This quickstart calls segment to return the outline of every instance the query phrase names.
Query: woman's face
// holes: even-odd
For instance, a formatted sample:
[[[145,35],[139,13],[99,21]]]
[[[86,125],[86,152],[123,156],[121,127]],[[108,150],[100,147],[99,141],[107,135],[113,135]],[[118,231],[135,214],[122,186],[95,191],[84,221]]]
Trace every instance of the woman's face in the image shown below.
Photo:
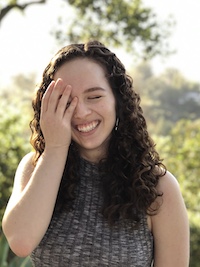
[[[54,80],[61,78],[66,85],[72,85],[72,91],[69,101],[76,96],[78,99],[78,103],[74,112],[71,123],[72,129],[72,138],[78,145],[81,156],[91,161],[95,162],[101,159],[106,153],[110,136],[115,124],[116,118],[116,102],[111,88],[105,76],[105,71],[100,64],[99,64],[89,59],[78,58],[71,61],[64,63],[58,70],[54,76]]]

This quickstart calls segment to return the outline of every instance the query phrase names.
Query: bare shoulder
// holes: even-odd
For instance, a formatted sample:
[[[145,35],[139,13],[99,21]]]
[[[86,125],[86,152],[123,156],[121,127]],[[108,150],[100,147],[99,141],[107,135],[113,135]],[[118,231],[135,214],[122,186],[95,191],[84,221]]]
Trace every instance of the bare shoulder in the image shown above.
[[[19,164],[16,171],[14,183],[14,191],[23,191],[24,188],[28,182],[34,169],[33,161],[34,153],[35,152],[31,152],[27,154],[22,158],[22,159]]]
[[[160,204],[160,206],[157,215],[153,216],[152,217],[152,221],[154,225],[157,221],[164,219],[164,220],[170,217],[171,220],[176,217],[177,214],[185,216],[186,214],[186,209],[183,197],[180,188],[179,184],[176,178],[175,178],[168,170],[164,176],[160,178],[157,188],[160,193],[162,193],[162,197],[158,200]]]
[[[167,171],[165,175],[160,178],[159,181],[157,188],[159,192],[163,193],[163,199],[164,205],[167,204],[169,204],[169,201],[172,201],[175,197],[175,199],[182,198],[182,197],[179,184],[176,178],[168,171]],[[161,208],[162,210],[162,205]],[[166,202],[167,200],[167,203]]]
[[[160,203],[160,207],[157,214],[151,217],[152,228],[152,232],[154,237],[155,245],[155,266],[174,266],[179,267],[188,266],[189,256],[189,225],[187,213],[185,205],[177,179],[169,172],[165,172],[167,173],[162,177],[160,179],[158,186],[158,190],[163,193]]]

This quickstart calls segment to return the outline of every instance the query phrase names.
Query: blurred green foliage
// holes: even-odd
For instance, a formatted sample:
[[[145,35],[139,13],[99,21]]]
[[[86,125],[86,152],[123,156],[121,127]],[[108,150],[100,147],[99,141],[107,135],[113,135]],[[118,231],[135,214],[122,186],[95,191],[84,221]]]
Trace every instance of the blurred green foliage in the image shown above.
[[[140,93],[142,97],[142,105],[146,119],[147,119],[148,123],[149,130],[152,134],[163,135],[163,136],[170,135],[172,130],[178,121],[183,120],[187,120],[194,121],[200,118],[200,84],[186,80],[177,69],[167,69],[164,73],[157,77],[152,73],[151,66],[145,63],[139,66],[133,72],[133,79],[136,91]]]
[[[27,137],[23,132],[23,116],[12,112],[9,107],[5,107],[0,113],[0,189],[1,187],[0,196],[0,215],[1,219],[8,199],[11,194],[14,176],[16,170],[16,166],[17,166],[21,158],[29,151],[27,146],[28,142]]]
[[[2,89],[0,93],[1,102],[0,117],[0,267],[28,267],[32,266],[28,257],[26,259],[15,256],[9,248],[8,244],[2,232],[1,227],[2,218],[6,205],[11,194],[14,178],[14,176],[17,166],[24,155],[29,152],[31,148],[29,144],[29,132],[28,126],[31,114],[30,108],[31,106],[31,99],[33,88],[34,77],[24,78],[20,75],[14,79],[12,84],[7,88]]]
[[[170,171],[176,176],[179,183],[188,212],[190,222],[191,234],[191,254],[190,267],[199,267],[200,252],[199,248],[200,244],[200,192],[199,188],[200,184],[199,182],[200,172],[200,119],[198,119],[194,121],[186,120],[182,120],[178,121],[168,136],[164,137],[155,137],[157,140],[157,146],[160,153],[164,158],[164,162],[167,166]]]
[[[7,88],[2,88],[0,94],[1,101],[0,118],[0,189],[1,187],[0,196],[0,217],[1,219],[7,202],[11,193],[12,189],[15,171],[18,164],[21,159],[31,148],[29,144],[29,136],[30,132],[28,127],[31,114],[31,100],[33,92],[34,84],[34,76],[32,75],[28,78],[24,78],[20,75],[13,79],[13,83]],[[0,228],[1,226],[1,220],[0,222]]]

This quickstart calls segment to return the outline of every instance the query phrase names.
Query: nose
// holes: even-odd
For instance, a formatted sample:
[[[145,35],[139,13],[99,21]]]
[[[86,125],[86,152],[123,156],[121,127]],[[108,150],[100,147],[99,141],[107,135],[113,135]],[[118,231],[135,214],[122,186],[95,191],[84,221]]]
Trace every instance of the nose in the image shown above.
[[[84,118],[91,113],[91,109],[89,108],[87,104],[80,100],[79,99],[76,107],[74,111],[74,118],[78,119],[80,118]]]

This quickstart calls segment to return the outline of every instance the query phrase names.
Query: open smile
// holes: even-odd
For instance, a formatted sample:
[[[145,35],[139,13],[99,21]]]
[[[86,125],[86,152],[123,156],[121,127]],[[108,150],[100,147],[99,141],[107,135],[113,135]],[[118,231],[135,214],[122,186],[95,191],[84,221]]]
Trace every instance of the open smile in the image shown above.
[[[81,124],[77,125],[76,128],[79,132],[86,133],[87,133],[95,129],[100,123],[100,121],[98,120],[96,120],[89,123],[83,124]]]

